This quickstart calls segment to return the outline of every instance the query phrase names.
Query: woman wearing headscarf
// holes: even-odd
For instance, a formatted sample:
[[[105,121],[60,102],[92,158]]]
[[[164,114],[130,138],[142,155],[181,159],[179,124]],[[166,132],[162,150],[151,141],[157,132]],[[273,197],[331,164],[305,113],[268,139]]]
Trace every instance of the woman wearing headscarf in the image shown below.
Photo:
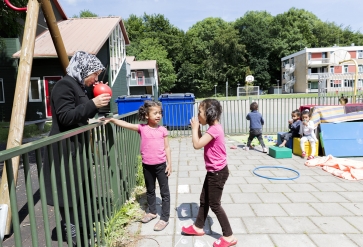
[[[77,51],[71,59],[66,71],[67,75],[57,82],[53,88],[51,94],[52,127],[49,136],[74,129],[87,124],[89,119],[94,117],[97,113],[99,108],[106,106],[110,102],[111,96],[108,94],[102,94],[92,99],[88,99],[86,88],[98,83],[98,76],[105,68],[97,57],[82,51]],[[66,233],[65,220],[65,206],[63,197],[60,164],[60,156],[58,153],[58,145],[54,143],[53,148],[54,168],[56,176],[56,183],[57,193],[62,221],[63,233]],[[67,189],[67,194],[70,216],[73,245],[76,245],[75,217],[73,211],[70,182],[70,173],[68,161],[68,155],[65,140],[62,143],[63,148]],[[54,206],[54,200],[52,192],[50,171],[52,169],[48,159],[48,153],[45,151],[44,164],[44,172],[47,201],[48,205]],[[79,193],[76,167],[76,154],[74,150],[74,141],[72,137],[71,142],[72,145],[71,150],[73,161],[73,171],[75,179],[75,184],[77,203],[79,206]],[[85,175],[81,173],[83,181]],[[81,159],[81,167],[83,167],[82,158]],[[80,209],[77,213],[80,214]],[[85,165],[90,166],[90,164]]]

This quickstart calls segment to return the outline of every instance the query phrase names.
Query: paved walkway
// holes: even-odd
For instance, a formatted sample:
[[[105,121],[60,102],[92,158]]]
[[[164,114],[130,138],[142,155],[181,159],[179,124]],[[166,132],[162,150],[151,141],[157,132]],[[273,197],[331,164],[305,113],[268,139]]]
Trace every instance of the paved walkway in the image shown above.
[[[227,138],[228,165],[230,170],[230,176],[225,186],[222,204],[229,218],[235,235],[239,241],[237,246],[260,247],[292,247],[308,247],[312,246],[327,247],[352,247],[363,246],[363,181],[349,181],[338,178],[324,171],[320,168],[309,168],[304,165],[304,160],[297,156],[289,159],[275,159],[257,150],[247,151],[242,150],[242,144]],[[156,220],[141,225],[141,237],[145,238],[139,242],[138,247],[152,247],[156,246],[169,247],[208,247],[213,246],[213,242],[220,237],[221,228],[214,214],[210,211],[204,230],[208,234],[198,237],[184,236],[180,234],[181,226],[191,225],[197,214],[200,194],[206,171],[204,167],[203,150],[194,150],[192,146],[191,138],[174,138],[169,141],[172,149],[173,173],[170,179],[171,201],[171,214],[170,223],[164,231],[158,232],[152,231]],[[252,170],[259,165],[279,165],[288,167],[299,171],[301,176],[295,180],[268,180],[253,175]],[[293,172],[282,170],[271,170],[260,173],[269,176],[293,176]],[[238,146],[237,150],[229,148],[234,145]],[[160,213],[160,196],[158,200]],[[363,161],[362,157],[358,159]]]

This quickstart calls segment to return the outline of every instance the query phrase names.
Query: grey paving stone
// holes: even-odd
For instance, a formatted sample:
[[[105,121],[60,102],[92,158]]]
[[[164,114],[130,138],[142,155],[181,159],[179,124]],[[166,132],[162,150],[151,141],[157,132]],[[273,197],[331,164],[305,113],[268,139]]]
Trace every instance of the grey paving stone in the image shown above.
[[[358,217],[354,216],[356,217],[345,217],[343,218],[347,221],[357,229],[361,232],[359,233],[363,233],[363,217]]]
[[[178,178],[178,183],[179,185],[183,185],[183,184],[191,186],[195,184],[202,184],[204,180],[204,177],[202,182],[201,179],[197,177],[192,178],[188,177],[190,178]]]
[[[182,203],[199,203],[200,199],[200,193],[189,193],[187,194],[178,194],[178,198],[177,200],[179,204]]]
[[[347,202],[349,201],[342,196],[336,192],[311,192],[312,195],[316,197],[322,202]]]
[[[337,183],[339,186],[351,192],[356,191],[362,192],[363,188],[362,184],[358,183],[356,182],[358,181],[347,181],[343,183]]]
[[[198,193],[200,194],[202,190],[203,184],[198,184],[200,185],[194,185],[190,186],[190,192],[193,193]]]
[[[305,234],[318,233],[322,233],[322,231],[307,217],[276,217],[276,219],[285,231],[287,233],[298,233]]]
[[[320,191],[338,191],[336,192],[346,191],[345,189],[341,187],[336,184],[332,183],[312,183],[312,185],[318,189]]]
[[[266,204],[250,204],[251,207],[257,216],[287,216],[287,213],[281,208],[279,204],[270,204],[264,203]]]
[[[276,247],[271,240],[267,234],[256,234],[238,235],[237,233],[236,237],[238,238],[238,242],[236,246],[241,247]]]
[[[293,190],[285,184],[264,184],[263,186],[265,187],[268,192],[293,192]]]
[[[319,202],[319,200],[310,193],[306,192],[291,192],[293,193],[288,192],[283,194],[288,197],[292,202]]]
[[[342,218],[340,217],[310,217],[310,220],[316,224],[324,233],[334,233],[338,234],[353,233],[359,233],[359,231],[354,227]]]
[[[341,195],[351,202],[363,202],[363,193],[361,192],[352,192],[346,191],[348,192],[339,192],[340,196]]]
[[[363,216],[363,203],[340,203],[340,205],[341,205],[349,210],[349,211],[358,216]]]
[[[244,192],[267,192],[267,190],[263,185],[259,184],[243,184],[239,185],[239,186],[243,193]]]
[[[235,171],[233,171],[230,175],[230,176],[227,181],[227,184],[237,184],[235,185],[242,184],[247,184],[247,182],[244,177],[240,176],[242,177],[233,177],[233,173],[237,172]],[[237,171],[240,172],[242,171]],[[250,174],[249,176],[251,176]]]
[[[359,246],[363,246],[363,234],[346,234],[348,238],[349,238]]]
[[[286,211],[288,215],[293,216],[316,216],[321,215],[316,210],[307,203],[283,203],[285,204],[280,204],[282,208]]]
[[[267,179],[266,179],[256,176],[252,177],[245,177],[246,182],[249,184],[267,184],[272,183]]]
[[[189,172],[187,171],[179,171],[177,174],[178,177],[182,178],[183,176],[183,178],[188,177],[189,177]]]
[[[247,233],[246,227],[244,225],[241,218],[237,218],[229,217],[228,219],[232,228],[233,233],[234,235],[239,234],[243,234]],[[212,225],[211,226],[212,233],[210,234],[218,234],[222,235],[222,230],[220,225],[217,219],[215,218],[213,218],[214,224]]]
[[[261,199],[264,203],[290,203],[291,201],[282,193],[257,193],[257,194]]]
[[[234,204],[222,204],[222,206],[228,217],[242,217],[251,216],[255,216],[255,215],[251,208],[248,204],[236,204],[232,203]]]
[[[282,247],[292,247],[290,246],[299,247],[313,247],[317,246],[309,239],[309,237],[303,234],[270,234],[270,236],[275,245],[275,246]]]
[[[232,178],[237,178],[237,180],[245,177],[252,176],[253,173],[250,171],[245,171],[235,170],[237,171],[232,171],[234,172],[230,173],[230,177],[227,179],[230,180]]]
[[[141,227],[140,235],[145,236],[153,236],[151,235],[160,236],[173,236],[174,234],[174,220],[171,220],[170,218],[168,226],[166,226],[164,230],[160,231],[154,231],[153,229],[156,223],[158,222],[159,218],[159,217],[145,224],[142,224]]]
[[[190,178],[192,178],[197,177],[202,178],[204,179],[206,175],[207,172],[205,171],[188,171],[188,174]]]
[[[275,219],[274,217],[243,217],[242,219],[247,229],[248,233],[257,234],[281,233],[285,233],[284,231]]]
[[[313,178],[319,182],[326,183],[337,183],[342,181],[342,180],[332,175],[330,176],[321,176],[320,174],[317,176],[312,176],[312,178]]]
[[[223,194],[224,193],[240,193],[241,191],[240,187],[238,186],[240,185],[234,184],[229,184],[227,179],[227,183],[224,186]]]
[[[290,184],[288,185],[293,191],[300,192],[308,192],[319,191],[319,190],[315,188],[315,187],[310,184]]]
[[[150,247],[169,246],[173,246],[173,236],[142,236],[140,240],[138,240],[137,245],[139,247]]]
[[[177,235],[181,235],[181,231],[183,226],[186,227],[190,226],[190,225],[194,224],[194,223],[196,219],[194,218],[176,218],[175,221],[175,234],[177,239]],[[209,222],[210,217],[208,217],[203,228],[203,229],[207,235],[211,233],[210,220]]]
[[[310,205],[316,209],[321,215],[326,216],[349,216],[354,214],[339,204],[337,203],[310,203]]]
[[[233,201],[233,202],[238,203],[260,203],[262,202],[260,198],[258,197],[256,193],[248,193],[244,192],[246,193],[231,193],[230,195]]]
[[[309,236],[315,244],[319,247],[358,247],[354,242],[345,235],[343,234],[311,234]]]

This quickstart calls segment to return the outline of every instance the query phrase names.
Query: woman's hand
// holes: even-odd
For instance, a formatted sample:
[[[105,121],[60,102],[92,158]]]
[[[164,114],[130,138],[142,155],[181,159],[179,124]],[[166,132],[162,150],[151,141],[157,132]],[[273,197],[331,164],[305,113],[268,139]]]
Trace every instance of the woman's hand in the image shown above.
[[[171,165],[168,164],[166,167],[166,168],[165,172],[168,177],[171,175],[172,171]]]
[[[102,94],[101,94],[96,97],[92,99],[96,107],[99,108],[106,106],[107,106],[110,101],[111,97],[110,94],[106,93]]]

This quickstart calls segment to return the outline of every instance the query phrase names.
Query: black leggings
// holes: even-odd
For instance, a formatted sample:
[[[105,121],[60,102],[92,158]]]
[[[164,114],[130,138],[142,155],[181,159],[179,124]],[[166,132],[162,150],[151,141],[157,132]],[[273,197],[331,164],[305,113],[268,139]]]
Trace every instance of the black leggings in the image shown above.
[[[265,146],[262,136],[262,130],[260,129],[252,129],[251,128],[250,133],[248,138],[247,147],[250,147],[250,145],[252,141],[255,137],[257,137],[262,147],[265,148]]]

